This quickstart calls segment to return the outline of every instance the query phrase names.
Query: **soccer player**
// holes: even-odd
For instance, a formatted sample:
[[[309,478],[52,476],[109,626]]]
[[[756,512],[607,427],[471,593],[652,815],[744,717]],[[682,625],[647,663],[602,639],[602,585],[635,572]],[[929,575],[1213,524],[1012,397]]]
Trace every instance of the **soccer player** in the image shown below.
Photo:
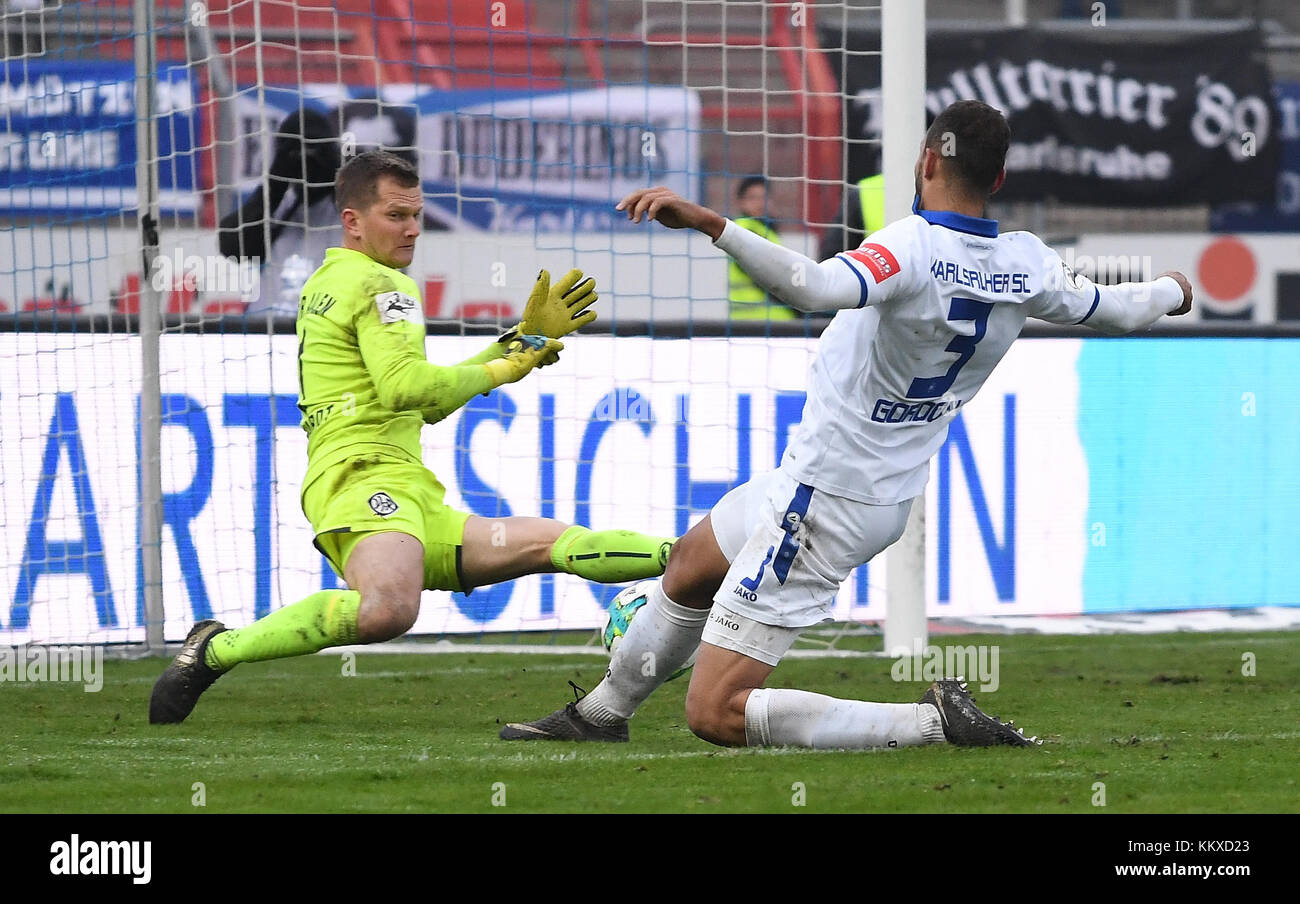
[[[465,591],[529,574],[562,571],[609,584],[662,575],[674,539],[619,530],[595,531],[549,519],[520,517],[494,519],[468,515],[444,505],[444,487],[421,462],[420,427],[442,420],[474,398],[558,360],[562,337],[595,319],[595,282],[575,269],[553,285],[543,270],[527,302],[522,323],[475,356],[452,366],[435,366],[425,359],[425,321],[416,283],[399,270],[411,263],[421,222],[422,197],[419,177],[410,162],[377,150],[354,157],[337,172],[335,194],[343,225],[343,247],[328,249],[324,262],[303,287],[298,314],[300,405],[308,438],[308,463],[301,499],[318,547],[350,589],[323,590],[265,616],[248,627],[233,630],[212,619],[198,622],[189,633],[181,651],[155,684],[148,713],[152,724],[184,721],[206,687],[237,664],[305,654],[336,645],[384,641],[404,634],[416,622],[422,589]]]
[[[974,396],[1030,317],[1122,334],[1190,310],[1191,288],[1184,275],[1170,272],[1148,283],[1101,286],[1071,272],[1057,254],[1028,232],[1003,233],[984,215],[989,196],[1003,185],[1010,131],[1000,111],[976,101],[962,101],[941,112],[926,134],[916,166],[914,214],[877,230],[856,249],[819,263],[771,243],[662,187],[634,192],[617,205],[636,223],[646,216],[668,227],[700,229],[766,288],[802,312],[839,309],[822,336],[810,373],[804,417],[777,470],[732,490],[678,542],[666,573],[616,649],[604,680],[590,693],[536,722],[507,724],[501,738],[627,741],[628,720],[643,701],[699,647],[686,702],[686,720],[696,736],[719,745],[862,749],[946,742],[967,746],[1029,745],[1034,739],[978,710],[963,683],[949,679],[932,684],[918,703],[898,704],[845,700],[800,690],[763,688],[766,680],[803,628],[828,619],[841,581],[902,535],[912,501],[926,487],[929,459],[941,447],[954,414]]]

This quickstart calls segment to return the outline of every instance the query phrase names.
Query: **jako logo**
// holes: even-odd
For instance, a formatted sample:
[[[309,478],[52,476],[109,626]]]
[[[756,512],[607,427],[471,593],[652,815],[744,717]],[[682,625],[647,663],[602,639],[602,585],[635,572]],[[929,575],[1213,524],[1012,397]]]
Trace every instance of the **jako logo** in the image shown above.
[[[730,620],[721,614],[714,614],[710,616],[712,621],[719,625],[732,631],[738,631],[740,627],[738,623]]]
[[[98,875],[131,875],[134,884],[149,884],[151,877],[151,842],[105,841],[79,841],[78,834],[72,834],[70,841],[56,841],[51,846],[50,873],[57,876]]]

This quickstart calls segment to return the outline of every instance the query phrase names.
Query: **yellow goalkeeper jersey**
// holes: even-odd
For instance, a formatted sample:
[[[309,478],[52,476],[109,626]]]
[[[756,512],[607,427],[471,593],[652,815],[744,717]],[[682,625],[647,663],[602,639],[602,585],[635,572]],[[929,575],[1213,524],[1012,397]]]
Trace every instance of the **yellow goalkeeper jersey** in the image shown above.
[[[487,392],[492,386],[486,367],[436,367],[426,361],[424,315],[418,287],[411,278],[352,249],[332,248],[301,290],[297,322],[299,385],[299,405],[308,439],[308,468],[303,484],[304,490],[327,468],[349,458],[377,453],[421,463],[420,432],[421,426],[448,414],[476,392]]]

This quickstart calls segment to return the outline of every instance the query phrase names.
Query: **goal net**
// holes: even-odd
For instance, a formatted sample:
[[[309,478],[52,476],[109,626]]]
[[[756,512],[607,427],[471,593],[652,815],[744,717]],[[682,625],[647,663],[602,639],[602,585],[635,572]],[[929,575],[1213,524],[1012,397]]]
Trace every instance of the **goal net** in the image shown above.
[[[318,552],[299,503],[307,451],[297,403],[297,290],[342,234],[328,185],[336,162],[369,147],[387,148],[418,165],[425,202],[424,227],[409,274],[421,289],[431,362],[459,362],[517,320],[538,271],[581,267],[600,284],[599,324],[567,342],[561,364],[473,402],[423,435],[425,462],[447,487],[447,503],[478,516],[538,515],[591,526],[677,535],[699,520],[729,488],[776,466],[802,411],[805,374],[824,320],[792,314],[753,289],[702,236],[627,222],[613,205],[635,187],[664,184],[821,259],[856,197],[846,165],[879,144],[869,133],[844,135],[854,111],[876,111],[877,98],[846,96],[817,26],[877,12],[858,3],[455,0],[278,0],[7,2],[3,14],[6,50],[0,137],[0,202],[9,207],[1,249],[0,480],[4,508],[0,640],[10,643],[120,643],[155,649],[207,616],[240,626],[339,580]],[[442,638],[525,636],[547,643],[589,641],[615,591],[566,575],[538,575],[462,593],[427,592],[414,634]],[[847,624],[885,618],[884,557],[849,576],[834,611]],[[811,641],[833,645],[846,635],[839,630]]]

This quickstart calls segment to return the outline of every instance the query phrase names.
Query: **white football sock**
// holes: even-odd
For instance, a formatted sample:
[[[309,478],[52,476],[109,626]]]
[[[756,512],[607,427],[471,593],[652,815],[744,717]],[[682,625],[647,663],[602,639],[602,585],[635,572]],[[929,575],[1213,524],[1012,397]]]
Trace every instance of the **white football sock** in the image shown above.
[[[627,720],[652,692],[684,664],[697,649],[709,614],[709,609],[695,609],[677,604],[666,596],[661,581],[656,583],[646,603],[635,615],[612,657],[604,680],[577,704],[578,712],[588,721],[598,725],[613,725]]]
[[[858,749],[913,746],[945,741],[937,708],[929,704],[888,704],[839,699],[806,691],[787,689],[756,689],[749,694],[745,710],[746,741],[749,746],[794,746],[818,749]]]

